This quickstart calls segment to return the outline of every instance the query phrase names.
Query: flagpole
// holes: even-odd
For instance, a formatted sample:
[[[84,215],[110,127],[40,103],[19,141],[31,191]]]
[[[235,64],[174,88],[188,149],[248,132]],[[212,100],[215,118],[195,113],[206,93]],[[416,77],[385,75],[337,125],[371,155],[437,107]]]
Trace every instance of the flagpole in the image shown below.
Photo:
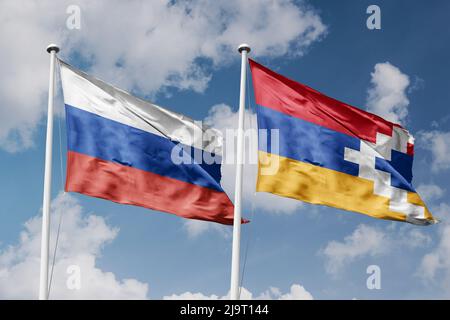
[[[52,170],[52,155],[53,133],[53,108],[54,98],[55,76],[56,53],[59,52],[59,47],[54,44],[50,44],[47,48],[47,51],[50,55],[50,74],[49,81],[48,104],[47,125],[46,140],[45,163],[44,183],[43,202],[43,207],[41,245],[40,275],[39,296],[40,300],[48,300],[48,268],[49,246],[50,211],[51,188]]]
[[[244,137],[244,123],[246,79],[247,61],[247,55],[251,49],[247,44],[241,44],[238,48],[238,50],[241,54],[241,68],[240,89],[239,112],[237,140],[236,174],[235,187],[234,215],[233,228],[232,255],[231,277],[230,296],[230,300],[239,300],[239,288],[240,258],[240,242],[241,220],[242,183],[242,179],[244,147],[243,141]]]

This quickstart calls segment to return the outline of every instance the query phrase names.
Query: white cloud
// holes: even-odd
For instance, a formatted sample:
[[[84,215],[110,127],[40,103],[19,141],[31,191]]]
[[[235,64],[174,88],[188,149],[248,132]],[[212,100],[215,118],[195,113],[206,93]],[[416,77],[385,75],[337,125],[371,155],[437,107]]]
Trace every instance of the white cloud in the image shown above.
[[[148,285],[133,279],[118,279],[113,273],[102,270],[97,266],[97,261],[104,246],[113,240],[117,235],[119,229],[109,226],[102,217],[90,214],[86,215],[76,199],[67,194],[60,194],[52,203],[51,217],[53,222],[51,233],[52,246],[50,253],[54,251],[54,244],[59,216],[63,214],[62,224],[55,265],[50,298],[57,299],[147,299]],[[38,293],[41,229],[41,216],[39,215],[27,221],[21,234],[19,242],[0,251],[0,299],[36,299]],[[80,290],[69,290],[66,284],[70,276],[67,272],[67,268],[72,265],[80,267],[81,283]]]
[[[375,256],[380,255],[385,252],[387,246],[385,245],[386,235],[381,231],[375,228],[365,225],[359,225],[352,234],[346,236],[342,242],[336,241],[334,240],[328,243],[321,253],[327,258],[326,267],[327,272],[331,274],[336,274],[341,271],[345,264],[350,263],[357,258],[365,256]]]
[[[187,233],[190,238],[195,238],[202,234],[212,231],[217,232],[225,238],[229,238],[231,235],[231,227],[212,222],[199,220],[189,219],[184,219],[183,225]]]
[[[164,296],[163,299],[166,300],[218,300],[219,298],[218,296],[213,294],[209,296],[199,292],[197,293],[192,293],[188,291],[179,295],[175,294],[168,296]]]
[[[445,190],[438,186],[439,185],[431,184],[422,184],[417,187],[417,191],[421,196],[423,198],[427,201],[431,201],[442,197],[445,191]]]
[[[450,169],[450,132],[440,131],[435,130],[433,131],[425,131],[419,132],[418,138],[419,142],[419,146],[431,152],[432,156],[431,163],[432,169],[434,172],[438,172],[442,170]]]
[[[278,288],[272,287],[268,290],[264,292],[256,299],[265,300],[313,300],[313,296],[302,286],[298,284],[292,284],[289,292],[283,294]]]
[[[26,2],[4,1],[0,13],[0,45],[5,49],[0,52],[1,69],[0,82],[0,147],[10,151],[18,151],[33,145],[33,132],[45,113],[49,60],[45,47],[51,42],[59,43],[62,48],[60,56],[67,59],[76,56],[82,59],[91,73],[118,86],[136,91],[146,96],[151,96],[169,86],[203,92],[208,84],[213,70],[239,58],[236,48],[240,42],[245,41],[252,45],[252,56],[279,56],[289,53],[300,56],[313,42],[325,35],[326,29],[318,15],[306,5],[287,0],[251,0],[247,1],[231,0],[209,1],[204,0],[175,2],[166,0],[152,1],[78,1],[81,11],[81,30],[66,30],[67,8],[73,1],[53,1],[31,0]]]
[[[33,130],[43,114],[45,95],[48,89],[48,82],[49,68],[48,55],[45,49],[49,43],[60,39],[58,32],[60,28],[55,28],[53,18],[57,15],[58,9],[65,11],[56,5],[40,7],[38,1],[17,2],[13,1],[3,1],[0,13],[0,44],[4,49],[0,51],[1,70],[0,79],[0,146],[9,151],[14,151],[32,146]]]
[[[447,218],[450,213],[450,205],[449,205],[446,203],[442,202],[437,206],[433,206],[432,209],[433,214],[440,220],[447,220]]]
[[[442,223],[439,227],[439,241],[436,247],[430,252],[423,257],[418,272],[419,276],[423,278],[427,282],[431,284],[432,283],[439,288],[443,289],[447,299],[450,292],[450,223]],[[449,206],[446,206],[447,212],[448,213]]]
[[[372,112],[390,121],[397,123],[402,123],[408,114],[408,109],[409,101],[406,95],[406,91],[410,83],[409,77],[400,71],[399,69],[388,62],[383,63],[377,63],[374,68],[374,72],[371,73],[371,82],[372,86],[368,89],[367,107],[368,111]]]
[[[241,290],[240,299],[245,300],[309,300],[313,300],[313,296],[302,286],[298,284],[293,284],[290,288],[289,292],[283,294],[280,289],[275,287],[271,287],[257,296],[255,296],[247,289],[242,287]],[[201,293],[196,293],[186,292],[179,295],[175,294],[168,296],[164,296],[163,299],[168,300],[222,300],[229,299],[229,293],[224,296],[219,296],[214,294],[208,295]]]
[[[319,253],[326,258],[325,267],[328,273],[335,276],[341,272],[345,266],[359,259],[367,257],[378,257],[390,253],[392,247],[388,243],[395,243],[397,248],[415,248],[428,246],[432,242],[431,237],[418,230],[407,226],[397,227],[394,223],[383,229],[362,224],[357,227],[351,234],[345,237],[343,241],[331,240]]]
[[[432,244],[432,240],[430,236],[415,228],[405,232],[400,230],[399,234],[395,236],[391,236],[391,240],[395,241],[399,244],[405,247],[414,249],[415,248],[427,247]]]

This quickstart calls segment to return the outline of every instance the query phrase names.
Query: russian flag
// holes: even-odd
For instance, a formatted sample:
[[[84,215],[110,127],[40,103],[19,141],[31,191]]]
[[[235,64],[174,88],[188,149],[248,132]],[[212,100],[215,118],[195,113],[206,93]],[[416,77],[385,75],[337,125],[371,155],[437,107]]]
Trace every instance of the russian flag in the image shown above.
[[[233,204],[220,185],[221,171],[222,138],[219,132],[211,128],[206,128],[191,119],[137,98],[100,80],[92,77],[60,61],[61,76],[66,114],[68,148],[66,181],[65,190],[105,199],[120,203],[140,206],[151,209],[175,214],[181,217],[204,220],[227,224],[233,224]]]

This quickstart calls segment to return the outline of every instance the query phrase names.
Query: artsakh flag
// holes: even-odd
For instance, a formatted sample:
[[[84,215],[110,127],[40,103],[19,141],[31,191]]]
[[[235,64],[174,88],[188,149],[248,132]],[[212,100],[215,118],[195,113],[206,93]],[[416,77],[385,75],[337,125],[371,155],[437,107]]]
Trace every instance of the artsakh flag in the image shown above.
[[[68,147],[67,162],[66,190],[121,203],[135,205],[175,214],[183,217],[218,222],[224,224],[232,224],[234,206],[220,185],[222,141],[219,131],[205,127],[186,117],[137,98],[104,82],[89,76],[65,63],[60,61],[61,77],[63,89],[66,114]]]
[[[257,191],[268,192],[316,204],[320,204],[365,214],[377,218],[409,222],[414,224],[425,225],[436,222],[420,197],[412,185],[413,137],[402,127],[380,117],[331,98],[313,89],[282,76],[250,59],[250,64],[257,107],[258,128],[267,130],[267,139],[261,139],[261,133],[258,147],[259,163]]]

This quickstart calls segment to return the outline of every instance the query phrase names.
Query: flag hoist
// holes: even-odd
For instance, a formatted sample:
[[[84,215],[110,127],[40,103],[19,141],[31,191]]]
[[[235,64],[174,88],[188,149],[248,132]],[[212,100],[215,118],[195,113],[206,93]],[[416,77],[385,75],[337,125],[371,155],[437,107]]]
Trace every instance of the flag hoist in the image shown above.
[[[47,47],[47,51],[50,55],[50,72],[49,81],[48,104],[46,143],[45,160],[44,183],[42,217],[41,252],[40,269],[39,299],[44,300],[48,299],[48,278],[49,244],[50,212],[50,208],[52,173],[52,156],[53,134],[53,110],[54,98],[55,76],[56,55],[59,51],[59,47],[55,44],[51,44]]]
[[[234,220],[233,229],[231,275],[230,298],[232,300],[238,300],[240,290],[239,286],[240,262],[240,242],[241,220],[242,183],[243,164],[244,132],[244,118],[245,106],[246,84],[247,56],[251,49],[248,44],[241,44],[238,48],[238,50],[241,54],[241,69],[240,88],[239,111],[238,123],[237,140],[236,167],[235,193],[234,208]]]

